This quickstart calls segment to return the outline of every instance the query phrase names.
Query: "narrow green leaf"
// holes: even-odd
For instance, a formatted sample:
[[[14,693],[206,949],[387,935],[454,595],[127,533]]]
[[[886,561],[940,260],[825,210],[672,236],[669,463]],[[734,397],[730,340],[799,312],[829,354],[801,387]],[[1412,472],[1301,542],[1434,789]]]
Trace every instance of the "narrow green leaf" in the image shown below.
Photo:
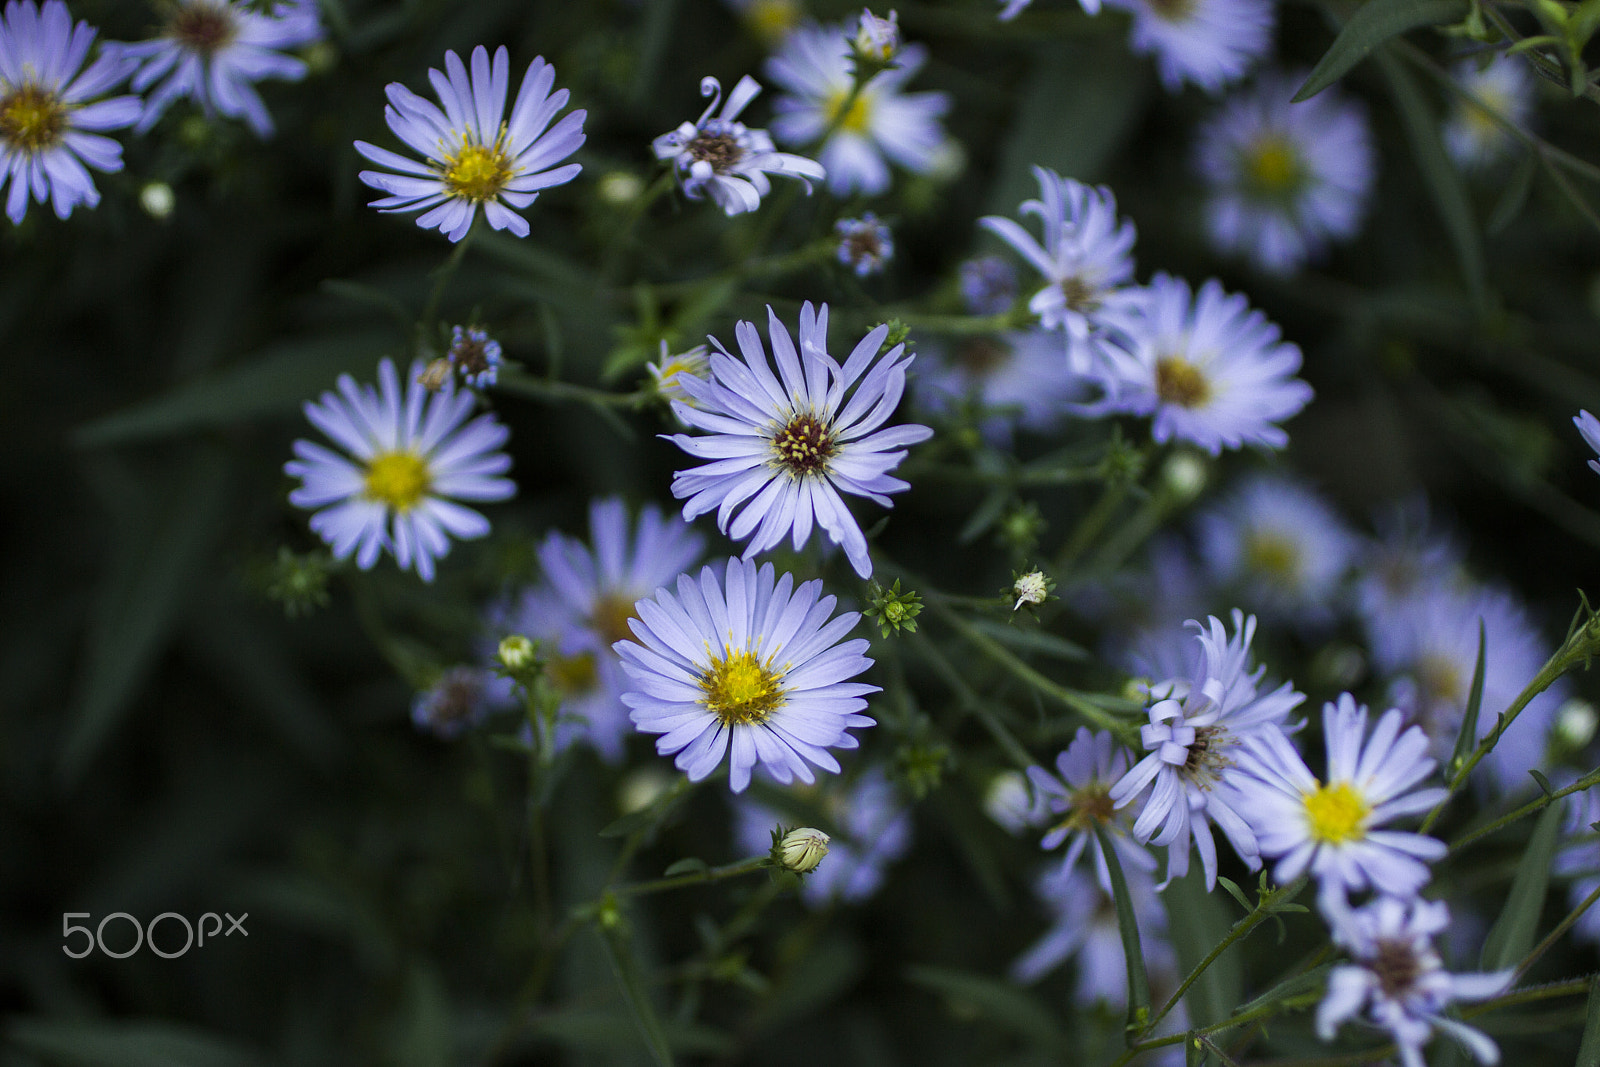
[[[1057,1013],[1046,1006],[1033,994],[1011,982],[1003,981],[984,975],[950,968],[914,965],[906,968],[904,974],[909,981],[936,991],[953,1000],[975,1008],[984,1018],[1029,1040],[1035,1048],[1058,1053],[1068,1047],[1067,1037],[1057,1024]]]
[[[1592,981],[1588,998],[1586,1022],[1579,1049],[1573,1067],[1600,1067],[1600,981]]]
[[[1456,254],[1462,274],[1475,304],[1482,306],[1486,289],[1484,258],[1479,235],[1461,173],[1447,155],[1440,137],[1440,125],[1409,72],[1391,54],[1379,53],[1378,57],[1388,81],[1421,175],[1433,198]]]
[[[1124,951],[1128,992],[1128,1013],[1129,1039],[1132,1040],[1134,1030],[1143,1026],[1149,1017],[1150,1007],[1150,993],[1135,912],[1120,861],[1103,826],[1095,822],[1094,827],[1099,847],[1108,867],[1118,919],[1119,931]]]
[[[1335,965],[1329,961],[1286,979],[1274,986],[1266,992],[1237,1008],[1234,1014],[1242,1015],[1262,1007],[1317,988],[1321,985],[1327,973]]]
[[[969,544],[991,527],[1003,514],[1011,499],[1009,490],[1003,487],[995,487],[985,498],[957,534],[957,543]]]
[[[620,925],[608,928],[602,927],[598,930],[620,990],[644,1041],[656,1062],[663,1067],[672,1067],[673,1060],[664,1029],[638,975],[636,963],[627,942],[626,932]]]
[[[1468,5],[1462,0],[1368,0],[1356,10],[1291,101],[1298,102],[1308,99],[1331,85],[1372,52],[1377,45],[1388,39],[1418,27],[1453,23],[1465,17]]]
[[[635,833],[652,831],[669,815],[688,792],[688,780],[680,780],[678,786],[661,795],[650,805],[622,816],[599,830],[599,836],[605,838],[627,837]]]
[[[1489,972],[1515,966],[1532,947],[1545,900],[1554,853],[1564,812],[1563,805],[1551,804],[1540,816],[1520,861],[1502,912],[1487,936],[1482,952],[1481,966]]]
[[[698,858],[690,857],[674,862],[664,872],[664,877],[672,877],[682,874],[706,872],[709,868],[706,862]]]
[[[1253,910],[1253,906],[1236,883],[1226,877],[1218,876],[1218,882],[1240,905],[1248,913]]]
[[[1529,773],[1546,797],[1552,796],[1554,792],[1554,788],[1552,784],[1546,776],[1538,770],[1530,769]]]
[[[1478,741],[1478,722],[1480,713],[1486,664],[1486,634],[1484,620],[1479,617],[1479,640],[1474,672],[1469,690],[1469,696],[1461,726],[1449,764],[1452,773],[1464,764],[1476,748]]]

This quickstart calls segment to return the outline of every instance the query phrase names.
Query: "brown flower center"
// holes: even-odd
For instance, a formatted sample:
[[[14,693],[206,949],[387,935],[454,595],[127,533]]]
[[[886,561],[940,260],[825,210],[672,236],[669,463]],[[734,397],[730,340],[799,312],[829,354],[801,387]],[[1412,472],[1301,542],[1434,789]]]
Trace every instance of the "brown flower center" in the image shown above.
[[[710,163],[715,173],[725,174],[744,157],[744,151],[733,135],[726,133],[701,133],[685,145],[685,149],[696,160]]]
[[[798,476],[821,473],[826,470],[828,460],[837,452],[837,447],[826,427],[814,416],[808,413],[796,415],[773,437],[773,444],[778,463],[792,474]]]
[[[1406,941],[1383,939],[1378,941],[1376,955],[1370,966],[1379,981],[1381,991],[1386,998],[1395,999],[1406,994],[1421,974],[1422,966],[1411,944]]]
[[[185,5],[175,14],[168,27],[168,35],[185,48],[198,52],[213,53],[229,45],[237,34],[237,23],[232,13],[224,6],[207,3],[191,3]]]

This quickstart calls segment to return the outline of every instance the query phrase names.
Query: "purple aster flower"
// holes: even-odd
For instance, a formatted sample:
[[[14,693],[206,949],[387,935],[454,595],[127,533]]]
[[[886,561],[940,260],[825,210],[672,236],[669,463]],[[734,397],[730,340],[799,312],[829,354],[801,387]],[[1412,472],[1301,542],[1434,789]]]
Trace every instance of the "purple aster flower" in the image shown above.
[[[1579,415],[1575,416],[1573,420],[1585,442],[1592,449],[1600,454],[1600,420],[1585,410],[1580,410]],[[1589,459],[1588,466],[1597,473],[1600,473],[1600,459]]]
[[[1369,649],[1398,649],[1410,642],[1410,625],[1405,617],[1416,598],[1429,588],[1460,587],[1464,582],[1464,552],[1456,540],[1434,528],[1426,501],[1419,497],[1379,515],[1376,523],[1378,536],[1364,546],[1358,558],[1355,591],[1356,613],[1366,632]],[[1403,651],[1377,653],[1378,657],[1392,664],[1405,656]]]
[[[387,86],[386,122],[397,136],[427,160],[421,163],[363,141],[354,142],[357,151],[373,162],[401,173],[361,171],[361,181],[390,195],[371,204],[382,212],[425,211],[416,221],[422,228],[437,228],[453,242],[465,237],[481,206],[491,226],[524,238],[531,231],[528,222],[514,211],[531,206],[540,190],[572,180],[582,169],[580,164],[553,165],[576,151],[585,141],[582,127],[587,111],[573,111],[547,130],[552,119],[566,104],[570,93],[564,89],[551,93],[555,70],[539,56],[528,67],[507,122],[504,118],[509,85],[509,54],[504,46],[496,50],[492,65],[486,48],[479,46],[472,53],[471,75],[455,51],[445,52],[447,74],[430,68],[429,77],[443,110],[396,82]]]
[[[1451,1002],[1489,999],[1509,989],[1514,972],[1450,974],[1432,944],[1432,937],[1450,925],[1445,903],[1383,896],[1356,910],[1339,909],[1328,916],[1334,941],[1348,950],[1352,961],[1330,971],[1327,994],[1317,1011],[1317,1031],[1324,1041],[1332,1040],[1340,1023],[1358,1015],[1372,1025],[1387,1031],[1399,1047],[1402,1067],[1426,1067],[1421,1050],[1437,1029],[1461,1043],[1484,1065],[1498,1063],[1498,1049],[1485,1034],[1443,1014]]]
[[[465,539],[483,537],[490,529],[487,518],[453,501],[497,501],[514,496],[516,485],[500,475],[510,468],[510,458],[500,450],[510,432],[488,413],[468,422],[476,398],[450,383],[432,394],[418,380],[425,369],[420,361],[414,362],[403,394],[393,362],[385,358],[379,368],[380,389],[359,385],[347,374],[338,378],[338,393],[325,392],[318,402],[303,405],[307,419],[348,453],[348,457],[304,439],[294,442],[295,459],[285,464],[285,472],[304,481],[288,498],[299,508],[317,509],[309,524],[341,559],[354,554],[361,570],[372,568],[382,550],[390,551],[402,569],[414,567],[424,581],[433,580],[436,560],[450,552],[450,536]]]
[[[1130,44],[1134,53],[1154,55],[1162,84],[1170,92],[1176,92],[1188,81],[1211,93],[1243,76],[1254,63],[1271,49],[1275,13],[1270,0],[1105,0],[1109,5],[1129,12],[1133,17]]]
[[[881,272],[894,253],[891,230],[870,211],[859,218],[837,220],[834,231],[840,240],[835,255],[841,264],[851,268],[859,278]]]
[[[1278,724],[1305,699],[1289,682],[1264,695],[1258,689],[1265,667],[1249,670],[1250,648],[1257,620],[1233,610],[1234,636],[1229,638],[1221,622],[1213,615],[1206,626],[1193,622],[1203,654],[1198,667],[1188,679],[1175,679],[1152,688],[1149,724],[1140,729],[1144,747],[1149,753],[1113,786],[1109,795],[1118,809],[1151,790],[1131,832],[1136,840],[1168,847],[1167,882],[1188,872],[1191,836],[1201,857],[1208,889],[1214,887],[1217,870],[1216,848],[1207,820],[1216,822],[1252,871],[1261,865],[1256,837],[1240,810],[1234,753],[1245,736],[1266,724]]]
[[[1122,867],[1153,871],[1156,860],[1147,850],[1131,843],[1124,820],[1117,817],[1110,795],[1112,786],[1126,773],[1128,766],[1127,752],[1116,744],[1109,732],[1094,733],[1081,726],[1070,746],[1056,757],[1056,775],[1036,766],[1028,768],[1027,777],[1043,809],[1042,820],[1048,827],[1040,846],[1048,851],[1067,844],[1061,865],[1072,868],[1091,845],[1100,884],[1109,891],[1111,883],[1106,861],[1096,842],[1095,827],[1104,827],[1118,851]]]
[[[674,474],[673,496],[686,500],[683,515],[688,520],[716,508],[719,528],[735,540],[749,539],[743,558],[774,548],[788,533],[796,550],[806,542],[815,523],[843,548],[858,576],[871,576],[872,564],[865,536],[839,495],[843,491],[892,507],[887,495],[910,487],[888,473],[906,456],[905,447],[928,439],[933,431],[915,423],[880,429],[895,409],[904,390],[906,369],[914,358],[898,344],[878,358],[889,328],[880,324],[857,344],[842,367],[827,351],[827,304],[816,310],[808,301],[800,311],[800,348],[769,307],[769,335],[779,371],[774,376],[755,324],[742,320],[735,330],[742,358],[733,357],[714,337],[709,380],[681,376],[678,382],[694,403],[673,402],[673,411],[685,425],[710,432],[708,436],[664,435],[692,455],[712,462]]]
[[[41,8],[30,0],[10,0],[0,21],[0,184],[10,181],[5,214],[16,224],[25,217],[30,190],[35,201],[49,202],[58,218],[66,219],[78,203],[94,207],[101,198],[85,165],[107,173],[122,170],[121,145],[95,132],[125,127],[137,120],[141,104],[135,95],[95,100],[127,77],[135,63],[108,48],[86,70],[82,69],[97,30],[80,21],[74,26],[65,2],[49,0]]]
[[[825,178],[824,168],[813,160],[777,151],[767,130],[751,129],[735,119],[762,88],[752,77],[744,76],[730,94],[720,116],[712,117],[722,99],[720,83],[711,76],[701,80],[701,95],[714,97],[696,123],[687,122],[653,140],[651,148],[659,160],[671,161],[685,193],[692,200],[708,194],[728,216],[755,210],[771,189],[767,174],[786,175],[803,181],[809,194],[811,181]]]
[[[630,620],[636,618],[635,604],[699,562],[705,541],[677,516],[665,516],[652,504],[641,509],[635,530],[622,500],[608,497],[589,504],[589,543],[552,531],[538,550],[543,581],[524,592],[494,628],[543,640],[550,654],[549,674],[562,694],[561,715],[556,724],[555,745],[559,749],[581,736],[610,763],[620,761],[631,725],[620,695],[630,687],[613,644],[631,638]]]
[[[1452,94],[1450,112],[1442,131],[1445,148],[1456,162],[1466,168],[1484,167],[1502,158],[1517,141],[1505,126],[1527,129],[1536,103],[1536,81],[1526,60],[1497,51],[1486,60],[1480,57],[1462,59],[1451,71],[1459,86],[1470,96],[1467,100]]]
[[[914,395],[921,408],[936,414],[952,414],[965,403],[975,403],[982,435],[993,444],[1008,445],[1014,424],[1034,432],[1047,433],[1060,426],[1084,392],[1082,379],[1072,373],[1062,355],[1059,333],[1036,329],[993,335],[980,334],[954,339],[949,344],[927,345],[929,362],[920,367]]]
[[[1376,173],[1376,162],[1365,115],[1360,103],[1331,88],[1304,102],[1289,102],[1304,78],[1304,74],[1265,73],[1251,90],[1230,97],[1198,133],[1196,167],[1211,188],[1205,208],[1207,229],[1215,246],[1223,252],[1241,254],[1265,271],[1287,275],[1321,254],[1330,242],[1349,239],[1357,232]]]
[[[975,315],[994,315],[1009,311],[1019,292],[1017,273],[1009,261],[997,255],[988,255],[964,261],[960,267],[960,291],[968,313]]]
[[[1448,797],[1448,791],[1440,787],[1414,788],[1438,766],[1427,754],[1430,741],[1416,725],[1402,730],[1402,712],[1393,709],[1383,714],[1370,737],[1366,734],[1367,710],[1347,693],[1324,705],[1323,720],[1327,762],[1327,781],[1316,779],[1281,730],[1268,724],[1244,737],[1235,762],[1248,776],[1234,784],[1264,858],[1279,858],[1273,878],[1284,886],[1309,870],[1319,881],[1324,896],[1373,889],[1399,896],[1412,895],[1431,879],[1428,864],[1446,855],[1444,842],[1414,833],[1377,829],[1393,819],[1424,813]]]
[[[272,5],[267,11],[246,0],[176,0],[161,36],[151,41],[116,46],[122,54],[142,61],[131,87],[142,92],[161,81],[148,98],[136,130],[143,132],[153,126],[175,100],[191,96],[205,113],[243,119],[258,136],[267,137],[273,130],[272,119],[252,83],[270,78],[297,81],[306,75],[306,63],[283,52],[318,40],[323,36],[315,0],[296,0]]]
[[[1186,281],[1160,273],[1118,313],[1116,324],[1126,339],[1126,347],[1104,345],[1106,398],[1087,409],[1092,415],[1113,412],[1153,416],[1152,437],[1160,444],[1174,439],[1191,442],[1217,456],[1224,447],[1236,449],[1248,444],[1281,449],[1289,439],[1278,423],[1298,413],[1312,399],[1311,387],[1293,375],[1300,369],[1301,353],[1295,345],[1282,341],[1279,329],[1237,294],[1227,294],[1216,280],[1208,281],[1193,297]]]
[[[867,695],[880,687],[846,681],[871,666],[865,638],[838,643],[859,621],[859,612],[846,612],[830,620],[837,599],[822,595],[820,579],[796,586],[790,573],[776,579],[773,565],[730,559],[720,584],[711,566],[703,568],[698,580],[685,573],[677,578],[677,596],[664,587],[636,605],[637,618],[628,623],[635,637],[613,645],[632,684],[621,698],[640,732],[658,734],[657,752],[677,755],[676,766],[696,782],[709,776],[728,754],[731,790],[742,793],[757,765],[778,782],[814,781],[811,765],[838,774],[840,766],[828,749],[858,747],[848,729],[875,724],[863,714]]]

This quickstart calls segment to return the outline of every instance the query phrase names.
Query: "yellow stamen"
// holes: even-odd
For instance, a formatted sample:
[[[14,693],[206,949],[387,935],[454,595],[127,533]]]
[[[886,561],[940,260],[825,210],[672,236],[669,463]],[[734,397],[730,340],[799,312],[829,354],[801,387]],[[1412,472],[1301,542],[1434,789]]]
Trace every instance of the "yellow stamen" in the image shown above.
[[[556,656],[549,661],[548,671],[552,680],[563,694],[582,694],[594,689],[598,681],[596,659],[593,653],[585,652],[572,657]]]
[[[1349,783],[1339,782],[1324,786],[1319,785],[1315,791],[1303,794],[1302,800],[1308,820],[1311,836],[1317,841],[1336,845],[1364,838],[1366,834],[1365,822],[1371,810],[1363,797]]]
[[[66,128],[67,107],[56,94],[36,84],[25,83],[0,99],[0,137],[13,146],[27,152],[35,152],[59,143]]]
[[[512,177],[511,160],[504,147],[504,129],[500,137],[490,147],[465,141],[460,150],[445,161],[443,179],[452,194],[476,204],[493,199],[500,193]]]
[[[1293,145],[1281,135],[1267,134],[1258,139],[1246,152],[1244,161],[1247,178],[1257,191],[1265,195],[1281,195],[1295,191],[1303,182],[1303,169],[1300,159]]]
[[[369,462],[365,477],[365,494],[369,499],[381,502],[399,511],[407,511],[413,507],[426,495],[431,484],[431,474],[425,459],[409,452],[386,452],[375,455]]]
[[[871,107],[866,92],[858,93],[841,121],[839,117],[849,95],[849,90],[839,90],[830,95],[826,104],[826,113],[830,124],[837,123],[837,128],[862,135],[870,128]]]
[[[774,671],[759,661],[755,654],[749,651],[728,652],[725,658],[712,657],[710,666],[699,681],[705,694],[701,701],[727,726],[759,724],[784,703],[784,690],[780,684],[782,673]]]
[[[1179,357],[1169,356],[1158,359],[1156,366],[1156,391],[1160,401],[1188,408],[1202,407],[1209,399],[1211,394],[1210,385],[1203,373],[1191,363]]]
[[[1294,583],[1300,571],[1301,560],[1298,548],[1291,539],[1272,531],[1252,531],[1246,535],[1244,555],[1248,569],[1283,583]]]

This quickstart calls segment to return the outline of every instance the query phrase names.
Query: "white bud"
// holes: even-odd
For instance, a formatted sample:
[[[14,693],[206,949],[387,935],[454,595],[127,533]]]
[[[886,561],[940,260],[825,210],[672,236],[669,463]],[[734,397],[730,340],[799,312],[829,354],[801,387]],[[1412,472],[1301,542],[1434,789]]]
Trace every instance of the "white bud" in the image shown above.
[[[150,182],[143,186],[139,194],[139,200],[142,207],[151,217],[160,220],[165,220],[171,215],[175,207],[175,195],[170,185],[164,182]]]
[[[777,848],[777,859],[785,869],[800,874],[808,873],[816,869],[828,851],[829,835],[815,828],[803,827],[791,830],[783,836]]]
[[[1013,835],[1019,834],[1034,822],[1035,815],[1032,792],[1023,773],[1008,769],[997,774],[990,780],[984,798],[984,809],[991,819]]]
[[[1181,501],[1188,501],[1197,497],[1204,488],[1207,480],[1207,467],[1205,462],[1192,452],[1178,451],[1169,456],[1162,469],[1161,476],[1166,488]]]
[[[641,196],[645,188],[643,181],[634,174],[624,171],[613,171],[603,176],[598,184],[598,194],[603,202],[618,206],[624,206],[630,204]]]
[[[1035,605],[1042,604],[1047,597],[1049,590],[1047,580],[1043,572],[1035,570],[1022,575],[1015,580],[1013,594],[1016,598],[1013,611],[1018,610],[1024,604]]]
[[[498,646],[497,655],[502,665],[509,670],[516,671],[525,670],[533,666],[537,660],[537,651],[533,642],[523,634],[512,634],[503,639]]]
[[[1567,700],[1557,710],[1555,730],[1556,737],[1563,746],[1572,750],[1582,749],[1594,738],[1600,720],[1593,705],[1583,699],[1574,697]]]
[[[647,765],[627,774],[618,785],[616,799],[619,811],[625,815],[647,808],[656,802],[673,784],[675,779],[673,775],[656,765]]]

